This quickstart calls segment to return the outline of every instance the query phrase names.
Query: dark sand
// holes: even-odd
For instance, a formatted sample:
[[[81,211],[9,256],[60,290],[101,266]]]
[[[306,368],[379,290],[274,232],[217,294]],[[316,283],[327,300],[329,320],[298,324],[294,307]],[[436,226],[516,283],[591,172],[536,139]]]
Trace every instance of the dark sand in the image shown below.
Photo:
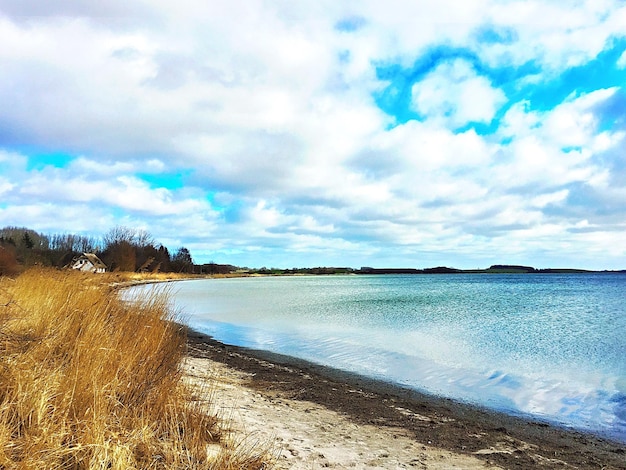
[[[626,445],[579,432],[483,409],[420,393],[390,384],[292,358],[266,352],[225,345],[197,332],[188,331],[188,354],[191,359],[204,359],[225,365],[225,370],[237,371],[243,378],[243,386],[251,393],[267,402],[269,407],[283,406],[284,410],[259,419],[302,419],[303,414],[290,418],[288,412],[304,405],[304,412],[310,414],[309,403],[329,412],[330,419],[345,420],[371,434],[380,434],[379,438],[389,441],[405,438],[424,449],[435,449],[441,452],[440,458],[445,460],[444,454],[458,456],[460,460],[436,462],[432,459],[394,460],[394,467],[360,462],[357,457],[349,464],[353,468],[486,468],[527,469],[531,468],[626,469]],[[283,461],[281,468],[316,468],[328,467],[343,468],[341,463],[333,464],[327,458],[323,464],[310,464],[306,467],[297,467],[297,461]],[[478,467],[463,463],[462,459],[470,457],[479,461]],[[336,441],[339,437],[331,436],[325,440],[347,453]],[[333,422],[319,431],[332,433]],[[315,452],[315,442],[308,442],[306,449]],[[393,442],[389,442],[390,453],[394,452]],[[361,446],[368,446],[368,441],[361,439]],[[350,435],[341,437],[349,443]],[[299,454],[292,449],[293,456]]]

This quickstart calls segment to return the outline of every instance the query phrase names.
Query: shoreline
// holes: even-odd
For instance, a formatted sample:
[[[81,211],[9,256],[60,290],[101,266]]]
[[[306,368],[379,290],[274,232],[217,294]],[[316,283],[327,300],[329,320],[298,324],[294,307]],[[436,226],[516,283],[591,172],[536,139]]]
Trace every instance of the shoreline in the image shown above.
[[[437,467],[430,456],[421,462],[395,462],[394,466],[386,467],[380,462],[370,467],[355,457],[356,468],[408,468],[414,466],[425,468],[450,468],[456,458],[474,458],[479,464],[461,463],[462,468],[535,468],[626,469],[626,444],[571,429],[485,409],[444,398],[424,394],[396,385],[265,351],[253,350],[224,344],[204,334],[183,326],[187,333],[188,357],[193,360],[207,360],[222,366],[231,373],[243,374],[246,378],[238,385],[252,393],[269,401],[263,413],[274,412],[279,405],[283,407],[276,421],[289,421],[288,413],[305,404],[312,404],[332,414],[329,420],[341,421],[345,419],[354,426],[372,427],[368,432],[382,436],[392,430],[397,433],[382,442],[391,445],[401,436],[408,439],[404,446],[416,445],[424,447],[419,453],[428,456],[427,449],[446,453],[449,466]],[[309,459],[305,465],[304,449],[293,450],[293,442],[286,444],[284,439],[298,441],[297,429],[282,437],[282,455],[292,455],[289,468],[298,468],[294,453],[302,456],[302,468],[319,468],[333,465],[329,460],[317,467]],[[325,448],[328,455],[328,439],[321,436],[317,448]],[[333,436],[334,445],[349,445],[351,437],[341,444],[341,436]],[[311,441],[308,446],[313,454],[317,452],[315,443]],[[332,432],[333,423],[328,423],[329,428],[319,433]],[[257,420],[272,420],[271,416],[259,416]],[[292,419],[306,420],[306,413]],[[397,448],[396,454],[401,454],[403,449]],[[350,447],[345,447],[344,454],[350,451]],[[378,441],[369,445],[383,445]],[[272,423],[280,426],[285,423]]]

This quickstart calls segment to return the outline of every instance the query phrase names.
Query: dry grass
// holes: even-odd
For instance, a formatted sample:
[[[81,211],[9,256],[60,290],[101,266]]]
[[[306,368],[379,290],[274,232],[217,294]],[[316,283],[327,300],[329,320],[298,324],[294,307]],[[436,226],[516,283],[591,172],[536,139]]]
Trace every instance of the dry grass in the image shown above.
[[[0,468],[49,469],[215,469],[266,468],[264,452],[231,444],[224,445],[218,419],[207,413],[205,404],[192,399],[191,391],[183,384],[181,364],[185,354],[185,334],[167,314],[166,299],[162,294],[144,298],[131,306],[119,300],[103,281],[107,278],[79,273],[32,269],[13,280],[6,278],[0,279]],[[207,453],[218,444],[220,451]]]

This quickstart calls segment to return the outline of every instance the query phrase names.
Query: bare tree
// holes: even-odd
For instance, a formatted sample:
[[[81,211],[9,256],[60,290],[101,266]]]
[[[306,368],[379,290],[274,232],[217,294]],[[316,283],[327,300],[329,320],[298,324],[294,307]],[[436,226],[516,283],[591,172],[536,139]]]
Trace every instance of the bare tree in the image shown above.
[[[115,245],[120,243],[125,242],[131,245],[135,245],[136,233],[135,229],[123,226],[115,226],[108,231],[103,237],[103,242],[105,250]]]
[[[150,233],[143,229],[139,229],[135,231],[135,244],[140,247],[150,246],[155,244],[155,240]]]

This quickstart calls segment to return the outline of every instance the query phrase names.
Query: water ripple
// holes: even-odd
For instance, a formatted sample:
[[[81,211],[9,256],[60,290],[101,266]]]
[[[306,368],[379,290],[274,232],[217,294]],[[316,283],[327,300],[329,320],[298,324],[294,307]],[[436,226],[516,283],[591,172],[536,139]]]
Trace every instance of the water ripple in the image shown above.
[[[528,414],[565,425],[607,434],[626,442],[626,275],[621,274],[563,275],[354,276],[207,280],[180,283],[173,303],[188,316],[189,323],[224,342],[287,354],[406,385],[422,390],[519,414]]]

